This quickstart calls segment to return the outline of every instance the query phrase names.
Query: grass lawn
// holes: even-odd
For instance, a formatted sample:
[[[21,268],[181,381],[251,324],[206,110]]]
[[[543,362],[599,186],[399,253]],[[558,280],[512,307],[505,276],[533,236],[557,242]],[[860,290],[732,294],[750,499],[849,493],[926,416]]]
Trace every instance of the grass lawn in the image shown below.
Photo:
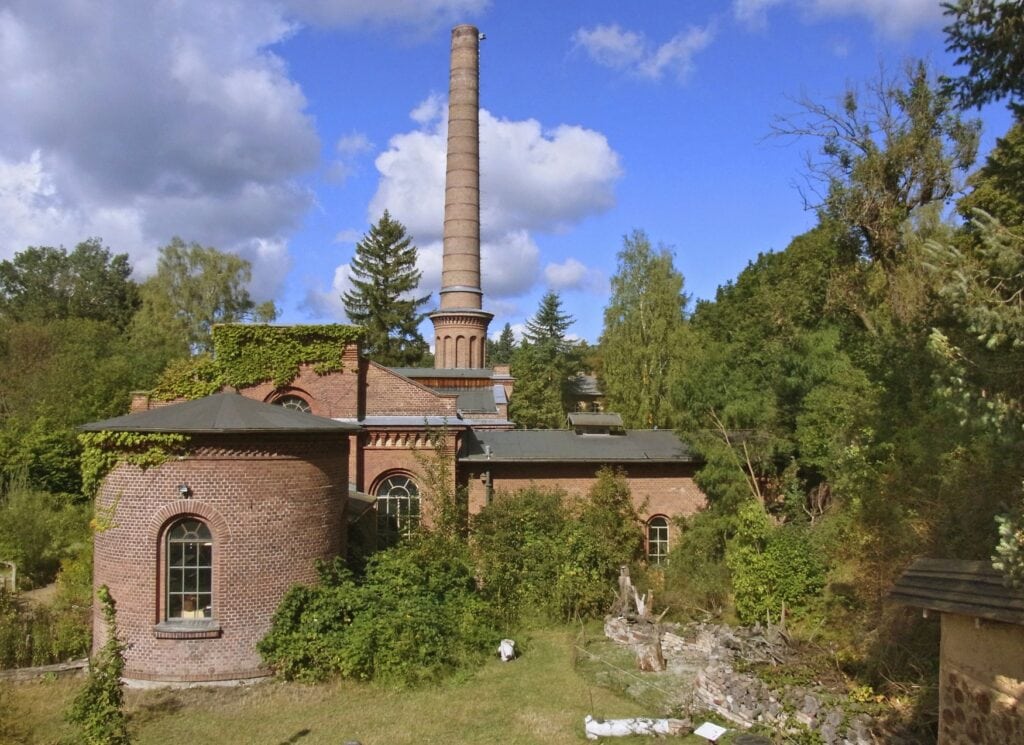
[[[320,745],[337,745],[355,739],[366,745],[494,745],[555,745],[586,742],[582,730],[585,714],[608,718],[658,714],[578,674],[573,657],[574,633],[547,629],[519,641],[526,653],[513,663],[502,664],[495,659],[466,679],[404,693],[346,681],[314,686],[273,682],[230,688],[199,688],[176,690],[127,691],[132,739],[141,745],[190,742]],[[0,688],[0,742],[35,744],[55,743],[72,734],[62,720],[62,712],[81,682],[72,680],[43,680]],[[653,743],[653,738],[633,737],[610,740],[617,743]],[[676,742],[707,742],[691,735]]]

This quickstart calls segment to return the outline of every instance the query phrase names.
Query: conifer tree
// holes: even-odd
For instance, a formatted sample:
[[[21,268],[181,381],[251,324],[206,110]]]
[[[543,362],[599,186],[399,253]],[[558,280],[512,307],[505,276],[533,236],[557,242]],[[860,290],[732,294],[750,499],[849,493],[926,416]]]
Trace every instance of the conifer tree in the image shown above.
[[[526,428],[558,428],[564,425],[566,415],[571,409],[576,388],[575,379],[581,364],[578,346],[565,336],[573,321],[572,316],[562,311],[560,297],[554,292],[549,292],[543,297],[537,314],[527,321],[523,343],[513,354],[511,374],[518,380],[511,403],[511,416],[518,426]]]
[[[687,297],[683,292],[684,277],[674,268],[671,254],[664,249],[655,251],[645,233],[638,230],[625,238],[623,248],[618,255],[618,270],[611,282],[611,297],[604,313],[604,328],[600,343],[603,362],[602,381],[608,408],[621,414],[627,427],[671,427],[670,377],[681,346]]]
[[[425,315],[417,310],[429,300],[429,295],[420,297],[414,296],[422,274],[416,267],[417,250],[403,225],[385,211],[380,219],[357,244],[351,267],[352,291],[344,293],[342,297],[349,320],[364,328],[364,350],[368,357],[381,364],[393,366],[411,366],[421,362],[428,348],[417,327]]]
[[[510,364],[516,345],[514,334],[510,324],[506,323],[501,332],[497,341],[488,340],[487,358],[491,364]]]

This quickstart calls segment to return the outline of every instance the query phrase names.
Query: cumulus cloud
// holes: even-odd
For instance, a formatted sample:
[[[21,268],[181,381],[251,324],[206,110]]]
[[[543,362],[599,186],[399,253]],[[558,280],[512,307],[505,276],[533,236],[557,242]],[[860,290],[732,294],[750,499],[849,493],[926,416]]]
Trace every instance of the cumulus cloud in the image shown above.
[[[308,288],[302,308],[316,317],[334,320],[343,320],[347,318],[341,296],[352,289],[350,264],[346,263],[338,266],[335,270],[331,285],[327,290],[317,287]]]
[[[768,12],[773,7],[788,3],[802,10],[809,20],[824,17],[860,16],[871,22],[883,33],[890,36],[904,35],[920,27],[938,27],[942,21],[942,5],[935,0],[734,0],[733,13],[738,20],[754,27],[762,28],[767,25]]]
[[[550,263],[544,267],[544,275],[545,281],[549,288],[557,291],[570,290],[583,290],[595,292],[600,292],[607,289],[608,280],[602,272],[588,267],[578,260],[571,257],[561,263]]]
[[[597,64],[652,80],[657,80],[667,73],[671,73],[680,81],[685,80],[693,70],[693,57],[711,43],[713,36],[712,28],[692,26],[660,45],[652,44],[642,33],[623,29],[617,24],[578,29],[573,36],[574,48],[581,49]]]
[[[72,0],[43,3],[16,0],[0,12],[0,153],[0,256],[6,257],[32,243],[73,245],[86,236],[100,235],[113,250],[128,252],[141,275],[154,267],[156,248],[175,235],[241,253],[256,262],[253,289],[261,298],[274,294],[287,271],[288,258],[285,239],[311,204],[311,195],[294,181],[317,163],[320,145],[301,90],[288,76],[282,61],[268,49],[294,32],[294,24],[269,2],[183,0],[173,3],[140,3],[129,0],[85,6]]]
[[[364,0],[284,0],[289,9],[305,22],[321,26],[348,27],[366,24],[399,26],[424,30],[431,30],[439,26],[478,15],[490,4],[488,0],[375,0],[371,3]]]
[[[335,158],[329,167],[327,173],[328,179],[334,183],[340,185],[357,172],[359,159],[373,149],[373,144],[363,133],[354,132],[339,138],[335,146]]]
[[[497,301],[522,295],[542,279],[540,253],[532,233],[564,231],[587,217],[614,206],[614,187],[622,172],[619,157],[601,133],[574,125],[562,125],[546,130],[536,120],[510,121],[480,110],[481,163],[481,282],[487,297]],[[375,163],[381,177],[368,209],[367,221],[374,224],[385,209],[405,226],[418,248],[422,290],[432,292],[440,289],[443,253],[443,224],[447,120],[445,99],[433,94],[410,113],[417,129],[393,136]],[[582,287],[591,287],[595,276],[584,270],[573,282]],[[555,276],[567,277],[575,269],[551,270]],[[322,291],[314,288],[310,296]]]
[[[561,231],[614,205],[614,186],[622,172],[618,156],[601,133],[574,125],[562,125],[546,130],[535,120],[509,121],[480,110],[481,161],[482,288],[490,297],[510,297],[523,293],[538,281],[540,274],[539,251],[530,233]],[[387,149],[375,160],[381,178],[368,210],[368,222],[374,222],[385,209],[405,225],[419,247],[424,289],[438,290],[441,272],[446,139],[445,101],[433,95],[413,111],[412,117],[420,126],[416,130],[392,136]]]

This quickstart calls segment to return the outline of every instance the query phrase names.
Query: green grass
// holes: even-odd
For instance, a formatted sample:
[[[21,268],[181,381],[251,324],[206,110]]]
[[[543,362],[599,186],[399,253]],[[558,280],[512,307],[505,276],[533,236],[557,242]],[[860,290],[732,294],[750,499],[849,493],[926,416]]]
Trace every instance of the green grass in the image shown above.
[[[139,745],[192,742],[317,745],[359,740],[364,745],[555,745],[584,743],[583,718],[588,713],[607,718],[658,714],[578,673],[573,650],[577,635],[569,631],[543,630],[520,640],[526,653],[507,665],[494,660],[464,679],[414,691],[396,691],[344,681],[314,686],[272,682],[233,688],[200,688],[180,690],[129,691],[127,697],[131,734]],[[33,744],[56,743],[73,734],[62,721],[63,710],[82,682],[74,680],[43,680],[0,688],[0,742]],[[612,739],[612,743],[654,743],[653,738],[633,737]],[[706,742],[698,737],[676,739],[676,743]]]

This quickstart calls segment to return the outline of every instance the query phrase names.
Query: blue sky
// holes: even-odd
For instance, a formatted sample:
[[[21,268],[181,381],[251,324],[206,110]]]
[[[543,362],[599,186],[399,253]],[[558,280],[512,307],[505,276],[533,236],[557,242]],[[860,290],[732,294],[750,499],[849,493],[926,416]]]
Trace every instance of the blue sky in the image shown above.
[[[385,208],[408,226],[420,250],[424,290],[436,291],[440,269],[445,117],[451,25],[473,22],[488,36],[481,46],[482,165],[485,305],[496,314],[491,330],[523,324],[547,288],[559,290],[578,336],[596,342],[622,236],[638,228],[673,251],[690,293],[707,299],[761,251],[780,250],[815,222],[796,189],[811,142],[767,138],[774,116],[796,113],[801,95],[825,103],[914,57],[926,57],[938,71],[950,71],[939,3],[922,0],[739,0],[733,2],[534,0],[338,0],[110,1],[98,7],[70,0],[0,1],[0,207],[0,258],[32,245],[72,245],[98,235],[116,252],[129,252],[140,278],[153,271],[158,248],[175,235],[242,254],[254,263],[253,294],[277,302],[283,322],[344,321],[340,303],[355,242]],[[982,153],[1009,127],[1010,116],[999,106],[980,112],[985,124]]]

